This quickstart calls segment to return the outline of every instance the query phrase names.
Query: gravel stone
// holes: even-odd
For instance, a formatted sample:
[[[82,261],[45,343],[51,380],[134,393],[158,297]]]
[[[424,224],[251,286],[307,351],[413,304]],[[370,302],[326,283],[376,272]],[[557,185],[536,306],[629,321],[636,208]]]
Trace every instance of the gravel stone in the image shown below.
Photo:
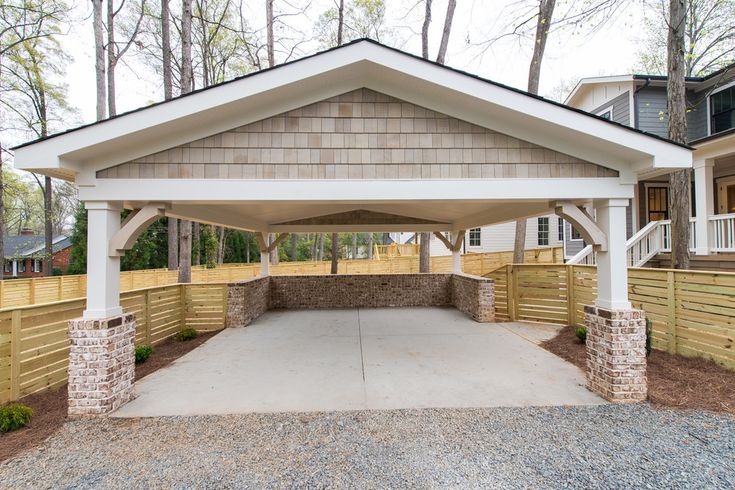
[[[0,485],[4,488],[435,488],[439,487],[462,488],[735,488],[735,418],[707,413],[657,410],[645,404],[630,406],[552,407],[469,409],[437,409],[287,414],[250,414],[246,415],[86,420],[70,421],[43,445],[0,465]]]

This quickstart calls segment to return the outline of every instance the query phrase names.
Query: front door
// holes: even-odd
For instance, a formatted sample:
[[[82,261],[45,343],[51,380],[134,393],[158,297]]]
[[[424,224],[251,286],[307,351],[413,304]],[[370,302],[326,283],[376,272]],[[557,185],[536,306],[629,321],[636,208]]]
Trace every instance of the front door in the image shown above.
[[[735,213],[735,176],[724,178],[717,180],[718,188],[718,214],[726,214]]]
[[[647,204],[648,222],[654,221],[665,220],[669,220],[669,208],[668,187],[647,187]]]

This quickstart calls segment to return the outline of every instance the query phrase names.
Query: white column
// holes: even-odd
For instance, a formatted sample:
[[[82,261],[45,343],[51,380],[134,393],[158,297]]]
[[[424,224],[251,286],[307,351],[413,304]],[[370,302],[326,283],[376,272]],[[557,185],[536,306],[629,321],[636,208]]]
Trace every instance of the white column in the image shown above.
[[[703,160],[695,161],[693,165],[694,171],[694,184],[696,220],[695,226],[696,242],[696,247],[695,251],[696,255],[709,255],[712,245],[711,240],[712,238],[708,218],[714,214],[714,182],[713,175],[714,159]]]
[[[119,202],[88,202],[84,204],[88,211],[87,264],[87,308],[83,314],[84,319],[102,319],[122,314],[122,309],[120,305],[120,256],[110,256],[109,249],[110,240],[120,228],[121,220],[120,213],[122,208]]]
[[[17,260],[13,259],[12,262],[12,275],[13,277],[17,277],[18,271],[18,267]]]
[[[452,250],[452,271],[455,273],[462,273],[461,254],[461,243],[460,243],[457,250]],[[452,232],[451,236],[451,240],[453,244],[457,243],[457,239],[459,238],[459,232]]]
[[[260,275],[264,277],[269,276],[270,256],[269,252],[261,250],[260,259],[260,265],[261,263],[260,271]]]
[[[607,309],[632,309],[631,304],[628,299],[627,257],[626,248],[626,208],[628,204],[628,199],[611,199],[595,201],[596,217],[597,224],[607,237],[607,251],[597,253],[598,292],[596,306]]]

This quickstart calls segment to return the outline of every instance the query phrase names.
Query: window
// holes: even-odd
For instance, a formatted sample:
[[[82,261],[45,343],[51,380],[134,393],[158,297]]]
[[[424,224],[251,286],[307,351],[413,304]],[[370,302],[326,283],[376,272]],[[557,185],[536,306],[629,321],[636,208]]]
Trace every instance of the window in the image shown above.
[[[472,247],[477,247],[481,246],[481,228],[474,228],[469,230],[469,246]]]
[[[538,218],[538,246],[544,246],[549,245],[549,217],[544,217],[542,218]]]
[[[668,187],[647,187],[647,202],[648,222],[653,221],[665,220],[669,219],[669,213],[668,202],[669,198],[668,193]]]
[[[9,273],[12,272],[12,261],[5,261],[4,271],[5,273]]]
[[[735,128],[735,85],[715,93],[710,96],[710,133],[715,134],[730,129]]]
[[[32,272],[42,272],[43,270],[43,260],[41,259],[33,259],[32,264]]]
[[[608,120],[612,120],[613,106],[611,106],[597,113],[598,116]]]
[[[558,218],[558,241],[564,241],[564,221],[562,218]]]
[[[26,261],[24,260],[20,260],[19,262],[18,260],[17,271],[20,272],[26,272]]]
[[[572,227],[571,241],[572,240],[581,240],[582,238],[581,234],[576,228]]]

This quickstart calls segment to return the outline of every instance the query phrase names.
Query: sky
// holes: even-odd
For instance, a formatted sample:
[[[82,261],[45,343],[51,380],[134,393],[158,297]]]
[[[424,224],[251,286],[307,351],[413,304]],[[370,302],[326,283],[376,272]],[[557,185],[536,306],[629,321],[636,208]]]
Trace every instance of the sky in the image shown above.
[[[496,43],[482,54],[477,43],[504,30],[514,0],[459,0],[455,14],[446,63],[451,66],[521,89],[526,89],[528,67],[532,51],[532,42],[511,37]],[[637,51],[642,39],[641,30],[642,15],[638,7],[629,9],[603,29],[591,35],[573,35],[567,32],[554,32],[550,35],[542,68],[540,91],[542,95],[550,96],[561,83],[569,84],[580,77],[629,73],[634,65]],[[69,121],[69,126],[93,121],[95,117],[95,103],[94,48],[91,18],[91,2],[78,1],[75,13],[77,19],[70,33],[62,42],[73,59],[67,70],[68,98],[70,105],[78,109],[79,116],[76,121]],[[131,47],[124,64],[118,67],[116,82],[118,88],[117,101],[119,113],[147,105],[162,98],[159,76],[142,62]],[[424,7],[420,5],[407,14],[408,7],[418,1],[387,0],[389,24],[396,26],[394,33],[400,48],[420,55],[420,30]],[[431,57],[436,56],[446,9],[446,0],[434,0],[433,17],[430,34]],[[306,16],[292,21],[301,30],[309,32],[313,22],[319,14],[334,4],[333,0],[314,0]],[[260,12],[254,12],[250,24],[262,27],[265,23],[265,8]],[[317,43],[306,44],[306,55],[318,50]]]

